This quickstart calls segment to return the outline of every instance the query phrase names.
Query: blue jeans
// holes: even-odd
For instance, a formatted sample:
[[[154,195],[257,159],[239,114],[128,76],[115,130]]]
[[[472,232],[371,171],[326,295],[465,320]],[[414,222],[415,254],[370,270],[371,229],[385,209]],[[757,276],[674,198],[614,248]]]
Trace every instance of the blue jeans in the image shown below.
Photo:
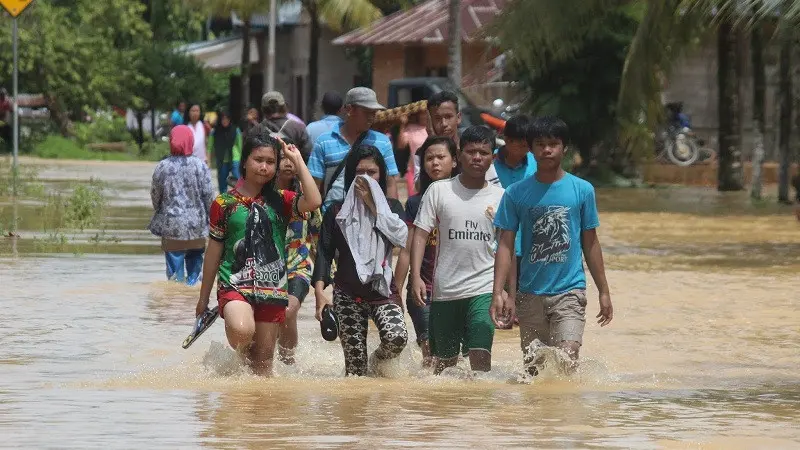
[[[417,337],[416,340],[418,344],[429,340],[429,327],[430,305],[431,299],[429,293],[426,299],[426,303],[424,307],[418,306],[414,299],[413,293],[408,289],[406,303],[407,309],[412,321],[415,331]]]
[[[194,250],[165,252],[166,266],[166,274],[168,279],[186,284],[192,286],[196,284],[199,279],[202,270],[204,249],[192,249]]]

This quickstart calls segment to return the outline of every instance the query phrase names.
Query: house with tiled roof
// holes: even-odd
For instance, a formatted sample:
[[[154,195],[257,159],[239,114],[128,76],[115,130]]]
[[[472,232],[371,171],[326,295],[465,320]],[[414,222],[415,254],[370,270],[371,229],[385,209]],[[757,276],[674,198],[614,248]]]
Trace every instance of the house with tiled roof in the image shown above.
[[[386,102],[388,81],[401,78],[427,76],[446,76],[448,61],[448,0],[429,0],[405,11],[401,11],[383,18],[368,26],[343,35],[332,41],[335,46],[369,46],[373,48],[372,83],[380,101]],[[494,63],[500,54],[499,50],[493,47],[484,32],[506,4],[508,0],[461,0],[463,86],[492,81]]]

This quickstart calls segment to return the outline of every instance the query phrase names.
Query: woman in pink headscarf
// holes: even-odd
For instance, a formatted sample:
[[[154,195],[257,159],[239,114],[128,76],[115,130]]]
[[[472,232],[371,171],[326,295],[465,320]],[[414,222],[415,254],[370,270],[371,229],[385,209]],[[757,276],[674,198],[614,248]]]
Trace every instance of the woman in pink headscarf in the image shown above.
[[[193,155],[194,132],[184,124],[172,128],[170,136],[170,147],[171,155],[163,160],[157,165],[153,175],[151,190],[151,199],[155,211],[148,228],[154,235],[161,237],[162,249],[165,253],[167,278],[190,285],[196,284],[199,280],[203,262],[203,255],[208,234],[208,211],[214,197],[210,171],[205,162]]]

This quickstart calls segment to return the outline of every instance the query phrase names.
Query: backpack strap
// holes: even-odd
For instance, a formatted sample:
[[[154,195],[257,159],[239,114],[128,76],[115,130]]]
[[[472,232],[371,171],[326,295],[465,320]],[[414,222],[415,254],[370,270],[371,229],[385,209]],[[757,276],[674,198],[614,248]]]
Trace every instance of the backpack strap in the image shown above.
[[[368,136],[369,130],[362,133],[354,142],[351,146],[350,150],[343,160],[339,163],[327,185],[325,191],[325,195],[329,192],[335,182],[341,174],[345,167],[350,151],[351,151],[362,143],[366,138]]]

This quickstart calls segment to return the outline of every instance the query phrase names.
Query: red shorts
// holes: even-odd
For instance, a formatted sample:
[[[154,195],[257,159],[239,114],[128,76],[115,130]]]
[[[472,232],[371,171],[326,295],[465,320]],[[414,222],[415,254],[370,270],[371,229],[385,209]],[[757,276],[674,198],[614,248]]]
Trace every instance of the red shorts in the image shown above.
[[[285,320],[286,306],[270,304],[259,304],[255,305],[251,304],[254,311],[254,322],[279,323],[283,323]],[[217,295],[217,299],[219,306],[219,316],[224,319],[224,308],[227,303],[233,301],[240,301],[250,303],[240,293],[234,290],[220,290]]]

